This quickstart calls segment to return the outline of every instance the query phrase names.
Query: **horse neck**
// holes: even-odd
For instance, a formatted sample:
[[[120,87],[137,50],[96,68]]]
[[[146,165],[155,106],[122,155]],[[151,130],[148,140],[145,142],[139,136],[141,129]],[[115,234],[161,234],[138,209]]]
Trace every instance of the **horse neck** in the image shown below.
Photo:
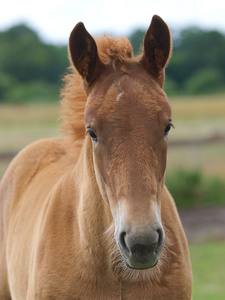
[[[105,233],[110,226],[112,222],[112,216],[110,211],[109,204],[104,201],[99,190],[99,187],[96,179],[93,160],[92,143],[88,137],[86,137],[75,169],[75,179],[77,183],[78,195],[79,200],[78,201],[77,214],[79,221],[80,238],[84,240],[82,241],[89,244],[93,241],[96,245],[96,238],[99,239],[99,238],[104,239]]]

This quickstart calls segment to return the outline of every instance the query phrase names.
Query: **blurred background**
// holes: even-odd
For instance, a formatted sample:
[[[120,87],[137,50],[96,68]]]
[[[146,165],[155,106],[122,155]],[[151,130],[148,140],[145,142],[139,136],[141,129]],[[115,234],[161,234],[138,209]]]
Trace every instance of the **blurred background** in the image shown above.
[[[172,107],[175,130],[170,131],[166,183],[174,197],[189,241],[194,275],[194,290],[193,299],[225,299],[225,170],[225,3],[220,0],[215,0],[211,4],[201,0],[177,1],[158,0],[156,4],[143,0],[137,1],[127,0],[123,1],[115,0],[111,3],[105,0],[88,1],[64,0],[30,2],[22,0],[20,1],[6,1],[0,12],[0,179],[15,154],[28,144],[40,138],[59,136],[58,126],[60,114],[59,93],[62,84],[61,80],[68,66],[67,45],[69,34],[77,22],[83,21],[88,31],[93,35],[107,34],[124,35],[131,41],[135,55],[139,52],[145,32],[150,23],[153,14],[157,14],[165,20],[171,29],[173,41],[173,55],[166,72],[165,89]]]

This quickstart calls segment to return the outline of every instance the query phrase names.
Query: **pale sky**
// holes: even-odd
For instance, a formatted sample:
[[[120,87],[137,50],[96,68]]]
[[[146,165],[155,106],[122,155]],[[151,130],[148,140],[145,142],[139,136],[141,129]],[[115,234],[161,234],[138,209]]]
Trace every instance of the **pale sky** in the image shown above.
[[[189,0],[185,1],[179,0],[110,0],[33,0],[6,0],[1,3],[0,14],[0,31],[22,22],[30,26],[39,33],[41,38],[50,43],[67,44],[69,35],[76,23],[82,21],[89,32],[93,35],[105,33],[120,35],[127,35],[138,27],[145,29],[149,26],[152,16],[156,14],[163,18],[170,27],[175,30],[179,30],[188,26],[196,25],[204,29],[215,29],[225,33],[225,1],[219,0],[208,1],[206,0]]]

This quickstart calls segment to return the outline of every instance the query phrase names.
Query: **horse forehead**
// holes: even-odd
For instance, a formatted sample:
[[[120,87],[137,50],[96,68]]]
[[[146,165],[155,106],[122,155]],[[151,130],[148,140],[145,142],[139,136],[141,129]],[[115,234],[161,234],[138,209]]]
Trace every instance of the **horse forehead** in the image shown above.
[[[106,93],[104,94],[105,100],[102,106],[102,111],[101,115],[105,115],[109,114],[113,118],[117,120],[119,116],[127,117],[131,116],[136,119],[137,118],[147,119],[149,121],[160,118],[160,116],[166,115],[170,117],[171,111],[170,107],[164,92],[158,87],[157,83],[138,80],[131,77],[125,75],[123,77],[111,84]]]
[[[95,87],[93,92],[87,103],[85,115],[86,122],[94,118],[95,120],[99,119],[106,122],[116,122],[123,117],[136,119],[136,121],[140,120],[148,122],[152,121],[153,122],[161,118],[159,116],[168,115],[170,119],[171,114],[170,107],[165,94],[155,81],[151,77],[151,76],[134,64],[133,68],[129,67],[123,72],[119,72],[109,71],[107,75],[102,77],[102,78]]]

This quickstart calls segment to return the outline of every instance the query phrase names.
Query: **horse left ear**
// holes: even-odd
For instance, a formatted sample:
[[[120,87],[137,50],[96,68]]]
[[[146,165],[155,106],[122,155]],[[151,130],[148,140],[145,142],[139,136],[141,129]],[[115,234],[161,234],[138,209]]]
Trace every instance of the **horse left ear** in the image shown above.
[[[170,58],[172,45],[170,32],[167,25],[159,16],[155,15],[152,19],[151,23],[145,35],[144,42],[144,49],[142,57],[140,61],[145,68],[146,68],[149,73],[151,73],[160,86],[163,87],[165,76],[165,68]]]
[[[104,64],[100,60],[98,54],[96,42],[86,29],[83,23],[79,22],[74,28],[70,35],[69,42],[69,49],[70,57],[75,67],[79,73],[83,78],[89,86],[99,77],[102,72],[104,68]]]

